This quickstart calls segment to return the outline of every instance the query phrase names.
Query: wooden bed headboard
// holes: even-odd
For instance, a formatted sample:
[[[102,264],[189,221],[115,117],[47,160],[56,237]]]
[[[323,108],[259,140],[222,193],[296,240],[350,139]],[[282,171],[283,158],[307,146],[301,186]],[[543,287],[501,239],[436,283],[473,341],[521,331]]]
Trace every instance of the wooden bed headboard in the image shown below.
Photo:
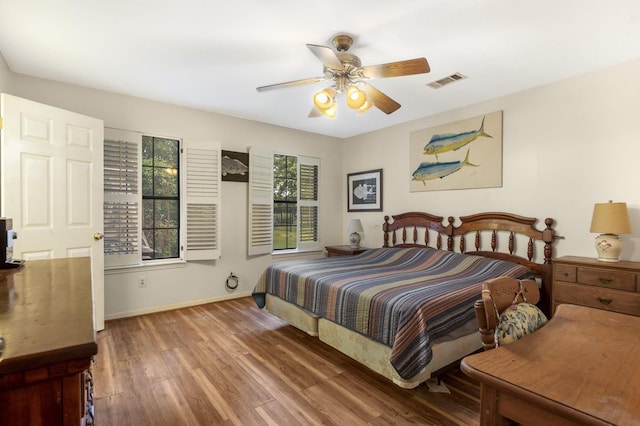
[[[549,217],[544,220],[545,227],[542,231],[536,228],[537,219],[504,212],[488,212],[459,217],[461,223],[456,226],[454,217],[448,217],[446,226],[443,222],[444,217],[418,212],[410,212],[391,216],[393,221],[386,215],[383,223],[384,240],[383,247],[428,247],[509,261],[527,266],[541,282],[541,298],[539,306],[549,316],[551,307],[551,264],[553,253],[552,244],[556,237],[553,227],[555,221]],[[519,248],[525,246],[524,250]]]
[[[446,246],[446,250],[453,251],[453,227],[452,222],[445,226],[442,222],[444,218],[443,217],[421,212],[409,212],[391,216],[394,222],[390,222],[389,216],[384,217],[385,223],[383,224],[384,238],[383,247],[431,247],[439,249],[443,249],[443,240],[445,240]],[[435,245],[431,243],[435,238]],[[399,230],[400,236],[396,235]]]

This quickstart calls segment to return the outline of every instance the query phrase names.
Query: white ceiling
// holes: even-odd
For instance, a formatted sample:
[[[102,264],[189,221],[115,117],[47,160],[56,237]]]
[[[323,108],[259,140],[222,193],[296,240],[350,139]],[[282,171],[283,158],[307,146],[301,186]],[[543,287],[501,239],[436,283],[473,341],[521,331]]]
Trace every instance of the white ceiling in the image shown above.
[[[327,0],[313,2],[298,0],[173,0],[0,0],[0,51],[13,72],[175,104],[341,138],[361,134],[617,64],[640,58],[640,0]],[[403,106],[390,116],[374,108],[360,116],[340,102],[337,119],[308,118],[313,94],[328,82],[258,93],[255,87],[323,75],[321,62],[304,46],[308,43],[330,46],[334,34],[349,33],[355,40],[351,50],[366,66],[426,56],[432,70],[428,74],[382,79],[369,82]],[[469,78],[434,91],[425,84],[459,71]]]

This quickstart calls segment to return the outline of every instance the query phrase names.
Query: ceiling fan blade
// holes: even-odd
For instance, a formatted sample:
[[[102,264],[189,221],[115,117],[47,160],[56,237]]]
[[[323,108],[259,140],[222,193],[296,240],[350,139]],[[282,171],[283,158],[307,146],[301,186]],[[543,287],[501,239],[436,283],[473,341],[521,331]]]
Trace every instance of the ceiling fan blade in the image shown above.
[[[317,45],[311,44],[306,45],[313,54],[322,62],[325,67],[341,71],[345,69],[342,63],[331,48],[324,46]]]
[[[424,73],[428,73],[430,70],[429,64],[425,58],[418,58],[414,59],[370,66],[361,67],[362,74],[366,77],[373,79],[411,75]]]
[[[401,105],[391,98],[385,94],[369,84],[365,84],[365,90],[367,94],[373,102],[374,106],[382,111],[387,114],[391,114],[392,113],[401,107]]]
[[[314,106],[309,113],[308,116],[310,118],[322,117],[322,114],[318,108]]]
[[[316,77],[298,80],[269,85],[259,87],[258,86],[256,90],[260,92],[270,90],[301,85],[320,82],[327,80],[327,77],[323,76],[321,77]]]

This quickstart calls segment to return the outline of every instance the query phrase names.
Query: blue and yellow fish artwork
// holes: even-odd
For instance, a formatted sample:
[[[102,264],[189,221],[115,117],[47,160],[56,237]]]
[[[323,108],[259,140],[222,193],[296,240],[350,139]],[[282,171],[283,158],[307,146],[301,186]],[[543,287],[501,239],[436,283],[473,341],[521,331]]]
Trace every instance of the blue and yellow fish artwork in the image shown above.
[[[479,137],[485,137],[492,138],[494,137],[484,132],[484,122],[485,118],[483,116],[481,127],[477,130],[459,133],[443,134],[436,134],[432,136],[429,142],[425,145],[423,154],[428,155],[437,155],[445,152],[457,150],[474,141]]]
[[[422,181],[425,186],[427,180],[433,180],[439,178],[441,179],[449,175],[458,171],[465,166],[477,167],[480,165],[472,164],[469,160],[469,149],[463,161],[439,162],[434,163],[428,162],[422,162],[416,170],[412,174],[412,180],[417,181]]]

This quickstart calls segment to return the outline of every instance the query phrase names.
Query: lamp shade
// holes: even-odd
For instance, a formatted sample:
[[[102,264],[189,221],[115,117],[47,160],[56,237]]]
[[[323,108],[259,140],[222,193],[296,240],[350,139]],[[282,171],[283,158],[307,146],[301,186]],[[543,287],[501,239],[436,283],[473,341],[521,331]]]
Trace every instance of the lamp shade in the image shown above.
[[[627,206],[625,202],[610,202],[606,203],[595,203],[590,230],[591,233],[610,234],[627,234],[632,232],[631,225],[627,209]]]
[[[348,231],[350,234],[356,232],[363,232],[363,229],[362,224],[360,219],[350,219],[348,226]]]

